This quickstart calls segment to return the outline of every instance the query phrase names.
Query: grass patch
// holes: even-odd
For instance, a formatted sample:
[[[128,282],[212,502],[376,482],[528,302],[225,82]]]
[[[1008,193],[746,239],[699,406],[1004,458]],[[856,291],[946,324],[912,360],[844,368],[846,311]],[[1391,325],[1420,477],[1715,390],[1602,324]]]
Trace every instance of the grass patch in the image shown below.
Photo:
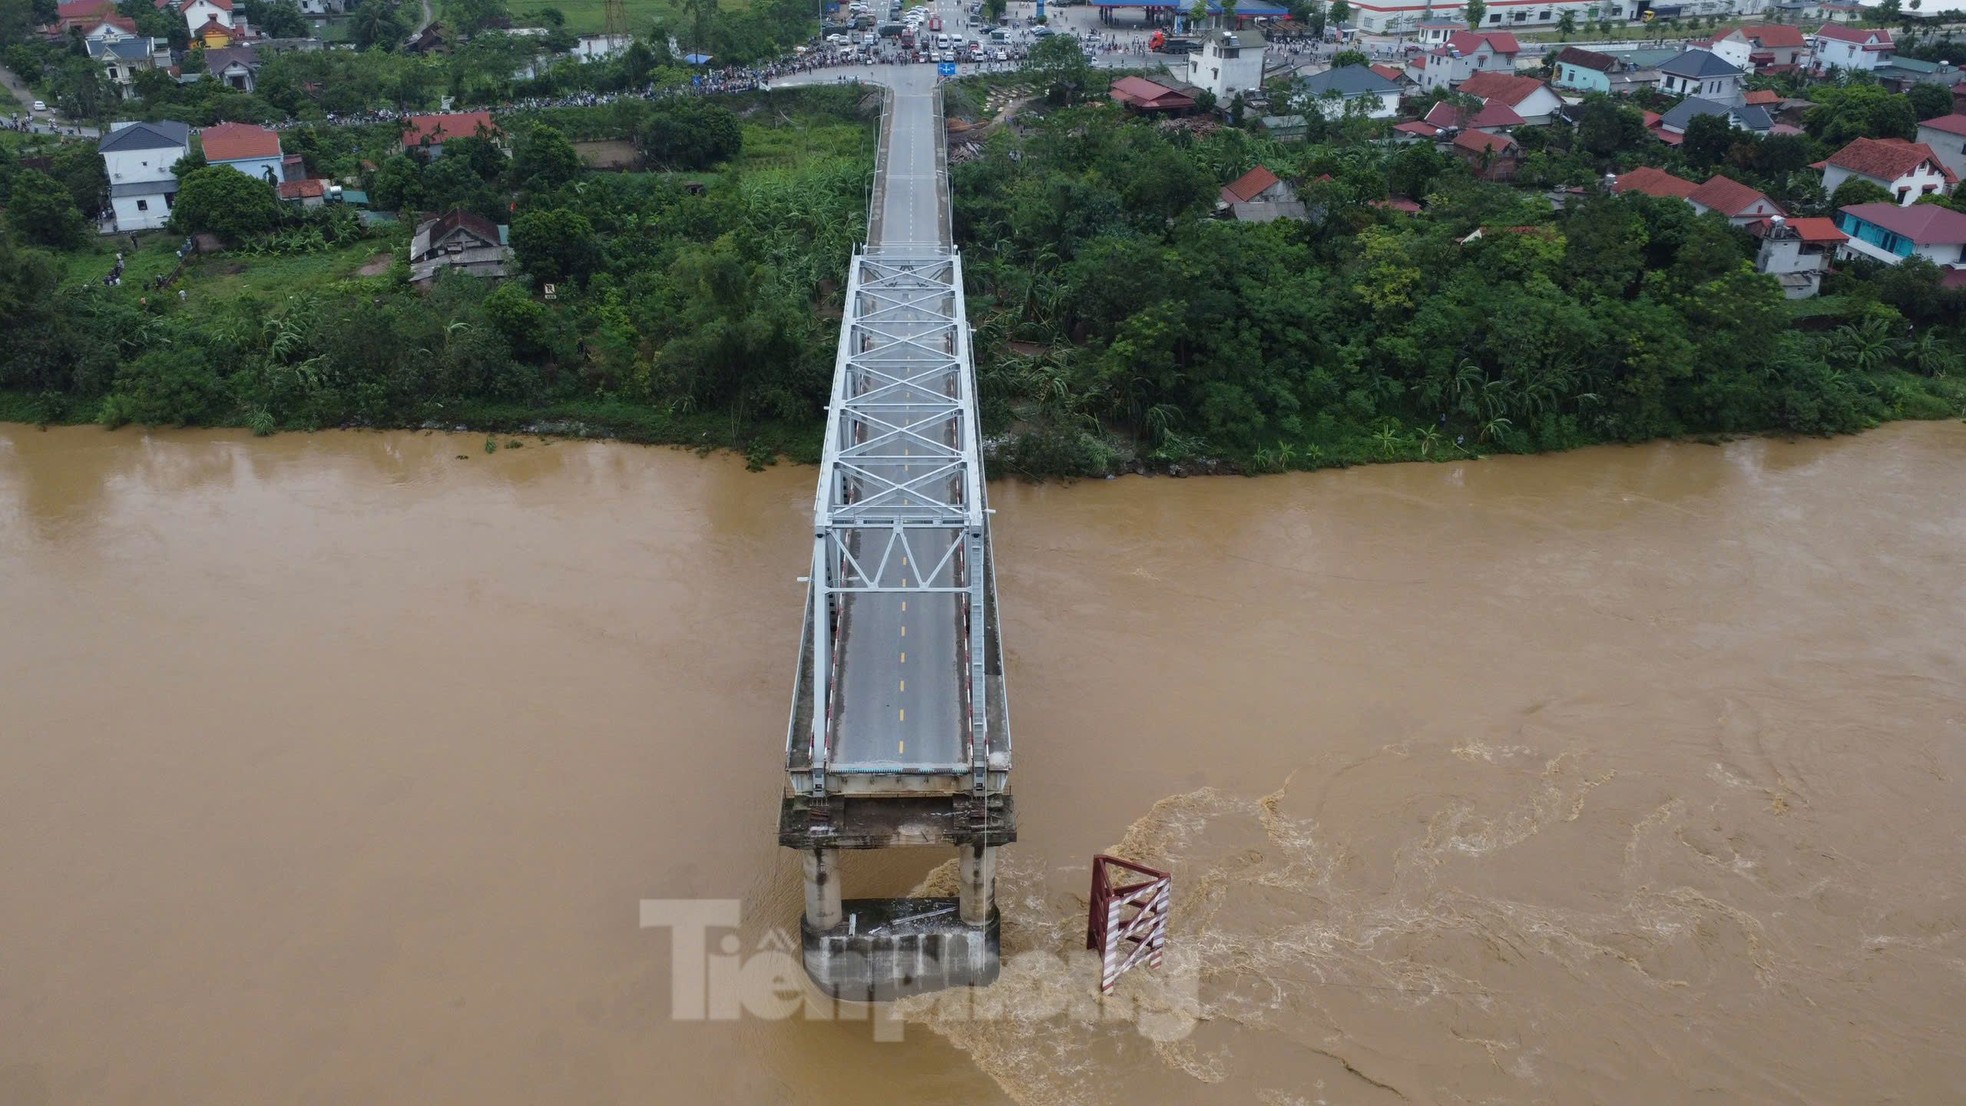
[[[765,123],[746,122],[743,129],[743,145],[736,164],[745,169],[772,168],[798,168],[830,160],[871,161],[874,153],[875,132],[871,126],[852,122],[823,120],[808,117],[792,117]]]
[[[657,2],[628,6],[629,31],[645,36],[654,22],[661,22],[673,28],[680,28],[687,23],[682,5],[674,0],[657,0]],[[565,16],[565,29],[575,34],[600,33],[605,30],[605,0],[557,0],[553,5]],[[748,0],[719,0],[719,10],[742,10],[749,7]]]

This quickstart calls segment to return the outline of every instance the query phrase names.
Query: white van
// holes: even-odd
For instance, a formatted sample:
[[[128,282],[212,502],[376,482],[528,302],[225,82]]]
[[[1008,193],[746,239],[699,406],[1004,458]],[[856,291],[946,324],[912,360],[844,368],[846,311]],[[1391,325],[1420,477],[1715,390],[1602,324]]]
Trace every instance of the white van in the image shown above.
[[[949,35],[940,33],[937,37],[937,45],[938,49],[943,50],[949,49],[951,42]]]

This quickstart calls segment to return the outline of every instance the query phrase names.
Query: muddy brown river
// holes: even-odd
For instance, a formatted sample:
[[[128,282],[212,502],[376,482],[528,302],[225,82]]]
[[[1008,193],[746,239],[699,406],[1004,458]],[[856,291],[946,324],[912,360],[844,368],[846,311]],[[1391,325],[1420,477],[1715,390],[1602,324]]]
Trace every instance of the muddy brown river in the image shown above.
[[[0,427],[0,1104],[1095,1103],[1953,1103],[1966,1085],[1966,424],[1906,424],[1832,441],[1678,444],[1269,478],[994,486],[1022,833],[999,872],[1009,968],[982,1003],[914,1002],[878,1025],[798,1008],[678,1022],[675,933],[639,925],[642,900],[738,900],[738,933],[708,951],[733,965],[768,961],[800,909],[799,865],[773,838],[814,471],[671,450],[531,439],[488,456],[482,437],[405,433],[278,436]],[[1175,871],[1174,956],[1160,972],[1129,975],[1103,1016],[1089,969],[1060,957],[1081,940],[1089,856],[1115,846]],[[936,876],[943,853],[887,853],[848,865],[849,894],[894,893]]]

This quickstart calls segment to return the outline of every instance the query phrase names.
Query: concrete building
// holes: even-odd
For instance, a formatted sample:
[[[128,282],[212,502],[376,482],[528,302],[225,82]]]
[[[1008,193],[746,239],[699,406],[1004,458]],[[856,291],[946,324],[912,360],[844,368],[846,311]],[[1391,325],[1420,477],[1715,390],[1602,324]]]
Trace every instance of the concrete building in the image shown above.
[[[1751,224],[1748,229],[1760,240],[1755,261],[1756,271],[1776,277],[1788,299],[1811,298],[1819,293],[1822,275],[1829,270],[1831,257],[1848,241],[1848,236],[1837,229],[1834,221],[1827,218],[1786,219],[1775,217]]]
[[[1689,50],[1659,66],[1661,91],[1675,96],[1697,96],[1708,101],[1725,105],[1737,105],[1743,102],[1743,70],[1715,53],[1705,50]]]
[[[1931,149],[1935,156],[1958,178],[1966,175],[1966,113],[1955,113],[1920,122],[1916,140]]]
[[[1889,32],[1882,29],[1858,29],[1838,23],[1826,23],[1815,32],[1814,65],[1819,71],[1833,68],[1870,71],[1888,63],[1894,55],[1895,45]]]
[[[276,184],[284,179],[283,154],[278,133],[267,128],[249,124],[227,123],[205,129],[199,133],[200,146],[209,165],[226,165],[252,177]]]
[[[1824,191],[1831,195],[1846,181],[1854,178],[1870,181],[1892,194],[1900,205],[1910,206],[1923,196],[1950,193],[1959,178],[1932,149],[1924,144],[1897,139],[1858,138],[1813,168],[1822,170]]]
[[[605,60],[625,53],[634,40],[632,35],[589,34],[580,36],[572,51],[573,56],[583,62]]]
[[[1349,116],[1371,118],[1392,118],[1397,115],[1401,85],[1364,66],[1352,65],[1301,78],[1293,88],[1292,107],[1297,110],[1317,110],[1329,120]]]
[[[1837,228],[1850,237],[1838,250],[1838,256],[1865,258],[1895,265],[1908,257],[1919,256],[1948,269],[1966,268],[1966,214],[1931,204],[1902,207],[1887,202],[1844,206],[1836,215]]]
[[[166,224],[179,185],[172,169],[190,150],[190,127],[178,122],[131,122],[115,124],[98,146],[110,184],[110,202],[117,230],[126,232],[159,228]]]
[[[1542,81],[1529,77],[1507,75],[1484,71],[1473,76],[1459,86],[1458,91],[1475,97],[1486,106],[1499,103],[1513,109],[1527,125],[1545,125],[1551,122],[1563,106],[1561,99]]]
[[[1745,67],[1761,74],[1792,72],[1804,67],[1809,57],[1808,40],[1799,28],[1784,24],[1758,24],[1739,27],[1725,35],[1719,42],[1739,42],[1747,47]]]
[[[1260,32],[1249,30],[1237,31],[1213,30],[1203,36],[1201,49],[1188,55],[1189,63],[1187,84],[1214,94],[1218,105],[1226,106],[1241,91],[1260,89],[1265,66],[1266,42]]]
[[[1407,78],[1424,91],[1453,87],[1479,72],[1514,73],[1520,45],[1513,33],[1492,31],[1475,32],[1459,31],[1448,36],[1445,42],[1431,50],[1414,56],[1408,61]]]
[[[1612,92],[1611,76],[1619,67],[1618,60],[1610,55],[1571,46],[1559,51],[1553,65],[1553,84],[1556,88],[1587,92],[1599,92],[1608,93]]]
[[[234,27],[235,19],[232,0],[185,0],[176,8],[187,24],[187,29],[195,40],[208,21],[215,21],[227,29]]]

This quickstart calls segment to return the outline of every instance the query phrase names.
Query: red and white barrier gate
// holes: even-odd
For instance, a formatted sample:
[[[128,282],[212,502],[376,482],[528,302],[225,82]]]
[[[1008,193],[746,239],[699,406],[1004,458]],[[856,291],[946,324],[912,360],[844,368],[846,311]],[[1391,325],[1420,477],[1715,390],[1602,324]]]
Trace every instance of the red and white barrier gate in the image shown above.
[[[1102,959],[1101,992],[1109,995],[1121,975],[1143,962],[1154,968],[1161,965],[1171,898],[1171,874],[1107,855],[1094,857],[1088,923],[1087,948],[1099,951]]]

